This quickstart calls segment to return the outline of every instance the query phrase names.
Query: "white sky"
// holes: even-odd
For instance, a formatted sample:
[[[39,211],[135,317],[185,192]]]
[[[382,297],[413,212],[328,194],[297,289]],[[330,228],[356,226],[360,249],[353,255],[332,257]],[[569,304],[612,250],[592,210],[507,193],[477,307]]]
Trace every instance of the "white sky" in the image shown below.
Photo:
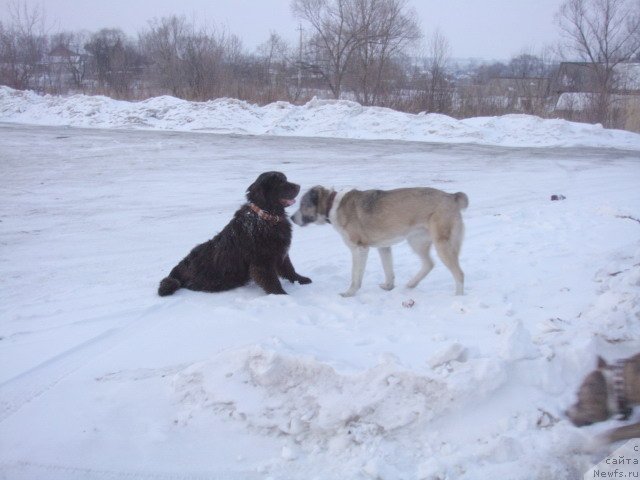
[[[147,26],[148,19],[175,14],[184,14],[190,19],[202,20],[224,26],[242,39],[245,47],[251,50],[266,40],[272,29],[288,40],[296,39],[297,21],[290,12],[290,0],[29,0],[30,5],[40,4],[44,6],[48,23],[60,30],[75,30],[86,29],[92,31],[105,27],[117,27],[132,35]],[[557,41],[559,33],[553,18],[563,0],[408,0],[417,13],[420,26],[427,38],[438,27],[450,42],[453,57],[475,57],[487,59],[507,59],[526,50],[536,53]],[[13,0],[0,0],[0,19],[7,20],[9,5]]]

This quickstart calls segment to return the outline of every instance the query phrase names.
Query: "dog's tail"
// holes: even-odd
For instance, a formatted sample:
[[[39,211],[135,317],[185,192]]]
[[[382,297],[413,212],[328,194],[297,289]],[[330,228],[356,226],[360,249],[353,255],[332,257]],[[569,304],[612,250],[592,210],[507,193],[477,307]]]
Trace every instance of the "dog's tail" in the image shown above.
[[[462,192],[458,192],[454,194],[454,199],[460,210],[463,210],[467,208],[469,204],[469,202],[468,198],[466,194]]]
[[[173,277],[169,276],[163,279],[160,283],[158,289],[158,295],[162,296],[166,296],[171,295],[176,291],[181,288],[181,284],[179,280]]]

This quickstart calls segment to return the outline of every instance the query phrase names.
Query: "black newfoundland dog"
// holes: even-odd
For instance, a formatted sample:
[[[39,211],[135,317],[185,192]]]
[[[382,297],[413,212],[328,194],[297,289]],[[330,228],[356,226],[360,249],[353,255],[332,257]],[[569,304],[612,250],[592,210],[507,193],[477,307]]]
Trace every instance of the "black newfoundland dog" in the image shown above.
[[[295,198],[299,192],[301,186],[287,181],[286,175],[279,172],[267,172],[261,174],[247,190],[248,202],[241,207],[223,230],[210,240],[195,247],[160,283],[158,291],[159,296],[171,295],[180,288],[211,292],[225,291],[244,285],[252,278],[267,294],[286,294],[278,277],[282,277],[292,282],[297,281],[301,284],[309,284],[312,280],[296,273],[289,257],[288,252],[291,241],[291,225],[285,213],[285,207],[295,204]]]

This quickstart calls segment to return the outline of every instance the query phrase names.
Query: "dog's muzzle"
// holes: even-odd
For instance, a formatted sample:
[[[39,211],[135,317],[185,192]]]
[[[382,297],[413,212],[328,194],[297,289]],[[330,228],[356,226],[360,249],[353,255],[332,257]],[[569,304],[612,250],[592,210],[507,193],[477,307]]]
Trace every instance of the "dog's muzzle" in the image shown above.
[[[303,215],[299,209],[291,218],[292,221],[296,224],[303,227],[304,226],[308,225],[308,224],[316,222],[317,219],[311,216]]]
[[[291,220],[296,224],[300,226],[304,226],[303,219],[302,215],[300,211],[297,211],[292,217],[291,215]]]

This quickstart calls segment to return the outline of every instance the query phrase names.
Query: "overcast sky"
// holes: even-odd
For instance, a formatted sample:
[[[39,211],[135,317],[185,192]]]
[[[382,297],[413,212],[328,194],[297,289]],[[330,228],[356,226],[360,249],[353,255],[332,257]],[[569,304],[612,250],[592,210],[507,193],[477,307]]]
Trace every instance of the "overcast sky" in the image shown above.
[[[44,6],[48,23],[60,30],[75,30],[86,29],[92,31],[105,27],[117,27],[133,35],[146,26],[149,19],[174,14],[184,14],[190,19],[203,20],[223,26],[240,37],[245,47],[251,50],[267,39],[270,31],[275,31],[288,40],[296,39],[297,21],[290,12],[290,0],[34,0],[30,0],[29,5],[40,4]],[[427,37],[438,27],[450,42],[453,57],[475,57],[487,59],[507,59],[526,50],[536,53],[544,47],[557,41],[558,29],[554,21],[554,16],[563,0],[408,0],[416,11],[423,34]],[[0,0],[0,18],[7,19],[8,4],[13,0]]]

